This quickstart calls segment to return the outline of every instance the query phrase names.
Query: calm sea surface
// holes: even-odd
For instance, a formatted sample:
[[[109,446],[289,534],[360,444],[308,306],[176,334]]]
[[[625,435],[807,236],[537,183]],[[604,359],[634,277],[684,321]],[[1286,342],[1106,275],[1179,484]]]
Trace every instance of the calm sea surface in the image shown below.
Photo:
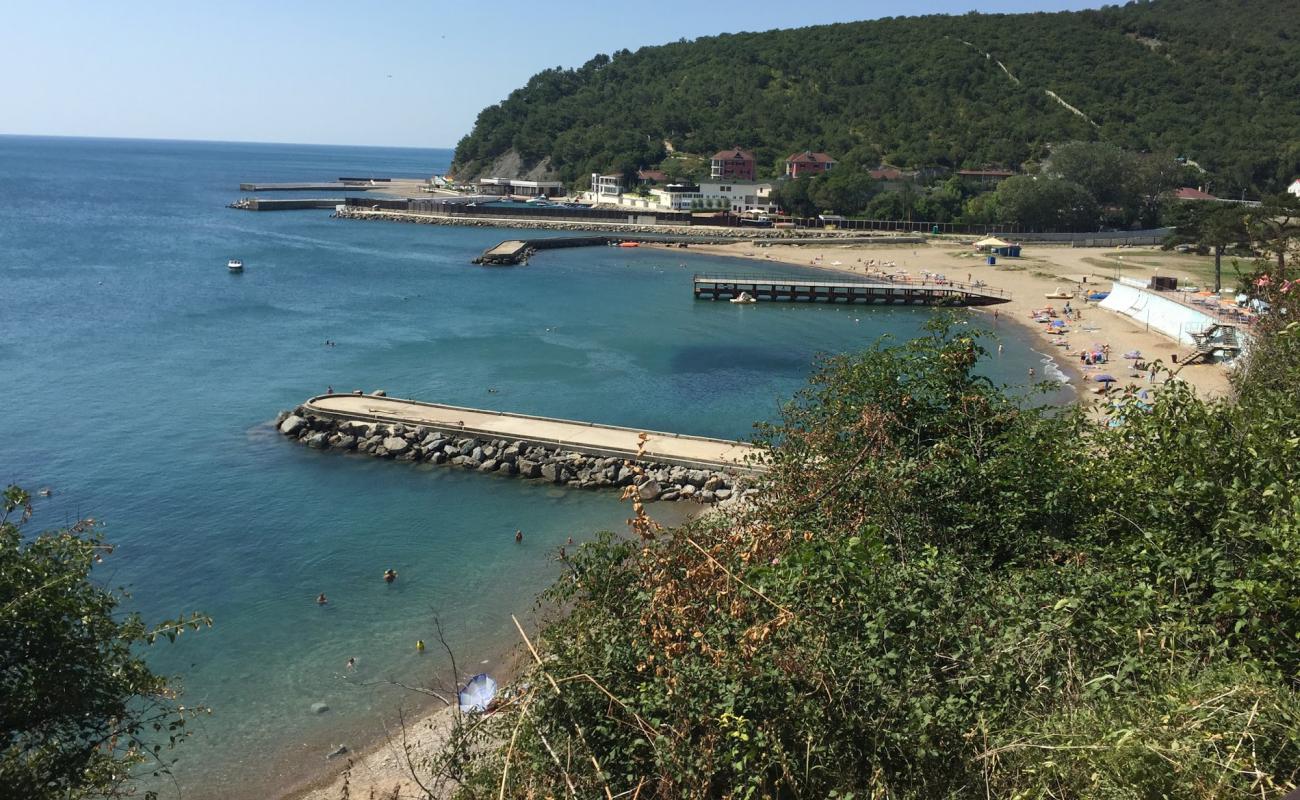
[[[433,150],[0,137],[1,360],[0,482],[55,489],[38,501],[34,527],[56,527],[93,514],[119,548],[98,577],[131,588],[133,608],[154,619],[198,608],[215,618],[213,629],[149,651],[159,669],[183,675],[187,701],[214,709],[176,755],[176,780],[187,798],[257,796],[323,766],[336,744],[363,745],[381,717],[417,699],[386,682],[429,683],[441,661],[413,649],[417,638],[433,642],[436,614],[466,670],[493,669],[514,634],[509,614],[529,615],[535,595],[558,573],[551,556],[560,544],[621,526],[628,512],[613,495],[308,450],[281,440],[269,425],[275,414],[322,390],[383,389],[396,396],[732,438],[749,436],[754,420],[769,419],[806,377],[814,354],[858,349],[885,333],[908,338],[928,319],[929,311],[820,307],[746,307],[692,301],[691,271],[754,267],[682,253],[591,248],[543,253],[522,269],[481,269],[468,261],[509,231],[340,221],[321,211],[252,213],[225,209],[242,181],[323,180],[345,175],[425,176],[446,169],[451,151]],[[985,368],[995,378],[1018,381],[1040,358],[1020,339],[1004,339],[1005,352]],[[244,275],[227,274],[230,256],[246,261]],[[390,587],[379,578],[391,566],[401,577]]]

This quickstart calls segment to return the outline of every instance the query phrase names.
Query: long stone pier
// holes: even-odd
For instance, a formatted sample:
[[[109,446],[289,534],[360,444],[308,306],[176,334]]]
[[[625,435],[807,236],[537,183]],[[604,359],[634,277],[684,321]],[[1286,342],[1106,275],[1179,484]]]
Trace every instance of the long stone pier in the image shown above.
[[[281,434],[314,449],[357,453],[404,462],[420,462],[585,488],[632,488],[643,501],[689,500],[726,507],[751,500],[759,490],[754,486],[765,467],[753,460],[757,448],[742,442],[390,398],[379,393],[366,395],[317,395],[290,412],[282,412],[275,422]]]
[[[752,445],[742,442],[570,420],[477,409],[370,395],[334,394],[313,397],[301,406],[306,413],[328,418],[371,423],[399,423],[457,436],[518,441],[602,457],[638,459],[638,447],[642,436],[646,438],[639,459],[682,467],[749,472],[756,471],[746,460],[756,452]]]

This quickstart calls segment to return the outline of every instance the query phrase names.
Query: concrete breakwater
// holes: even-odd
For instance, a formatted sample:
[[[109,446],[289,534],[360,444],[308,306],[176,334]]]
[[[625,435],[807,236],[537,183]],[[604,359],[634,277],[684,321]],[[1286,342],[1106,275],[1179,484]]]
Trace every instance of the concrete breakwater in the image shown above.
[[[403,211],[347,206],[338,210],[333,216],[345,219],[377,220],[421,224],[466,227],[508,228],[526,230],[550,230],[639,234],[676,235],[729,241],[752,240],[770,240],[780,243],[808,243],[812,241],[849,244],[919,244],[927,241],[924,236],[881,234],[866,237],[860,232],[829,231],[812,229],[734,228],[707,226],[643,225],[628,223],[611,223],[592,221],[573,222],[512,218],[486,218],[412,213]],[[654,241],[652,236],[641,241]]]
[[[726,507],[742,503],[756,495],[755,478],[717,469],[693,468],[656,461],[596,455],[520,440],[471,435],[458,435],[426,426],[341,419],[314,414],[310,408],[304,406],[278,414],[275,424],[281,435],[315,449],[358,453],[397,461],[441,465],[510,477],[518,477],[586,489],[633,487],[642,501],[693,501]]]

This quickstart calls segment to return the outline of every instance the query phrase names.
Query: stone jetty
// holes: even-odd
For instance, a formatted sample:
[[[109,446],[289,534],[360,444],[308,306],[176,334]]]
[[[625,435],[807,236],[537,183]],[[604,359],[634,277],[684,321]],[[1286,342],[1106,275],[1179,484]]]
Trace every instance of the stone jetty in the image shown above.
[[[642,501],[694,501],[726,508],[752,499],[757,493],[755,476],[735,470],[698,468],[665,463],[651,458],[642,459],[585,453],[559,446],[477,434],[458,435],[424,425],[336,418],[315,413],[309,404],[279,414],[274,424],[283,436],[312,448],[367,455],[402,462],[434,464],[585,489],[632,487]]]

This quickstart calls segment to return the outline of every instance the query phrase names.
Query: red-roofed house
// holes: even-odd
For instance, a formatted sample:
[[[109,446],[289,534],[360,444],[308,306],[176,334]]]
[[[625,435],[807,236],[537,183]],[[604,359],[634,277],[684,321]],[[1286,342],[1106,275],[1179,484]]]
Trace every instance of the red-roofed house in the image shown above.
[[[789,156],[786,160],[786,176],[796,178],[807,175],[816,175],[830,170],[838,163],[827,154],[818,152],[806,151]]]
[[[738,148],[716,153],[711,157],[711,179],[727,179],[751,181],[755,180],[755,158],[751,152]]]
[[[661,170],[649,169],[640,169],[637,173],[638,181],[643,184],[655,184],[668,182],[668,177],[666,173]]]
[[[1215,196],[1195,188],[1183,187],[1175,191],[1174,196],[1177,200],[1184,201],[1208,201],[1219,200]]]

